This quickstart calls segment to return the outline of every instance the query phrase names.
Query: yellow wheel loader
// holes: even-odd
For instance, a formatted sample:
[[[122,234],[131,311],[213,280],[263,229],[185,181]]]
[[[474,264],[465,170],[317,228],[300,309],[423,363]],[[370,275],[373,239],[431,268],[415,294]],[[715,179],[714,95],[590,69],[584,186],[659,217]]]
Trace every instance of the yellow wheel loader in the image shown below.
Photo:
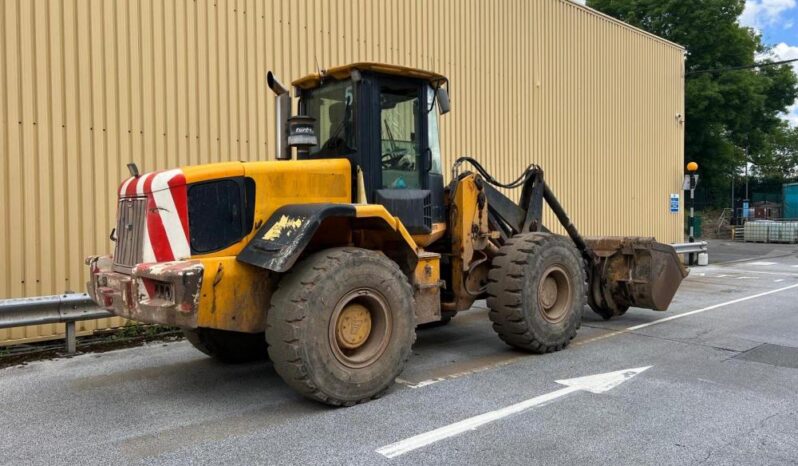
[[[446,77],[435,73],[377,63],[357,63],[314,74],[293,82],[299,113],[293,117],[290,93],[271,72],[266,80],[276,96],[276,161],[208,164],[142,174],[130,163],[131,176],[119,186],[117,224],[111,236],[116,242],[113,256],[90,256],[88,291],[98,305],[128,319],[182,327],[189,342],[206,354],[231,363],[270,357],[283,380],[305,396],[332,405],[352,405],[377,397],[393,384],[410,355],[417,325],[444,323],[479,299],[487,299],[494,330],[508,345],[536,354],[564,349],[575,336],[586,304],[606,319],[623,314],[630,306],[666,310],[686,272],[672,247],[657,243],[651,238],[582,238],[545,182],[542,168],[531,164],[514,182],[501,183],[473,158],[458,158],[445,187],[437,120],[450,109]],[[552,209],[568,236],[553,235],[541,222],[544,202]],[[507,198],[500,189],[521,188],[520,203]]]

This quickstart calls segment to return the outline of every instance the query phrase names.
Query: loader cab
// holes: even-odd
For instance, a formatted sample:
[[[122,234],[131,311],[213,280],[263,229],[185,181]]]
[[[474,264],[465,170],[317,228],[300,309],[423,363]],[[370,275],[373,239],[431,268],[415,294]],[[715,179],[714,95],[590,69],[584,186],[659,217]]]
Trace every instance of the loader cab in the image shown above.
[[[299,113],[313,118],[317,143],[298,158],[348,158],[353,165],[353,203],[358,200],[356,167],[362,169],[366,200],[370,203],[381,204],[401,220],[411,234],[429,234],[432,230],[432,224],[444,221],[443,181],[441,162],[438,95],[446,80],[442,76],[398,67],[378,70],[372,66],[362,64],[332,70],[322,75],[316,75],[293,82],[299,96]]]

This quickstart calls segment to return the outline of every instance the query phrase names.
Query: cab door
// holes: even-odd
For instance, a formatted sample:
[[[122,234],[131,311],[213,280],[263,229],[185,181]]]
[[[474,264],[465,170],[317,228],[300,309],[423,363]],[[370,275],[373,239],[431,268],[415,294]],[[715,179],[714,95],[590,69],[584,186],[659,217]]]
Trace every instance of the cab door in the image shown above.
[[[406,229],[412,234],[429,234],[432,230],[432,201],[428,175],[430,167],[429,147],[426,131],[427,125],[425,83],[418,80],[403,80],[373,76],[370,139],[370,156],[374,172],[373,183],[373,202],[384,205],[389,212],[401,219]]]

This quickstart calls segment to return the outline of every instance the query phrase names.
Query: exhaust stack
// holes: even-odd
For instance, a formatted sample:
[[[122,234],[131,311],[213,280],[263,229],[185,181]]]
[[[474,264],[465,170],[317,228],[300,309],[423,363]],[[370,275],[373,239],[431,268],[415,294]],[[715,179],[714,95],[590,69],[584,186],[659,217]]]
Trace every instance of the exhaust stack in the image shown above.
[[[291,152],[291,148],[288,143],[288,120],[292,117],[291,100],[290,95],[288,90],[270,70],[267,74],[267,84],[275,95],[275,124],[276,146],[276,160],[291,160],[292,156]]]

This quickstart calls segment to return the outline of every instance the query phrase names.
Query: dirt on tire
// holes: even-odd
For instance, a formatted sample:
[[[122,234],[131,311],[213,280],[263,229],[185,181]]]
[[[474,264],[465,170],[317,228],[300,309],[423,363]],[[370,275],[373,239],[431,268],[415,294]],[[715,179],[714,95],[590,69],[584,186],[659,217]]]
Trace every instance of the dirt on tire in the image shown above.
[[[493,328],[501,339],[512,347],[535,353],[546,353],[560,350],[567,346],[574,337],[581,324],[583,310],[586,303],[587,279],[582,259],[572,242],[566,237],[545,233],[524,233],[510,238],[500,249],[499,253],[493,260],[493,267],[489,273],[487,305],[490,309],[489,316],[493,324]],[[569,288],[570,295],[557,319],[547,318],[540,305],[541,281],[547,279],[541,275],[553,268],[560,271]]]
[[[267,319],[266,338],[269,343],[269,352],[275,369],[287,384],[306,397],[335,406],[350,406],[379,396],[393,384],[395,379],[402,371],[411,353],[411,347],[415,340],[415,320],[413,294],[410,283],[397,264],[380,253],[358,248],[347,247],[324,250],[307,257],[282,278],[273,296]],[[381,296],[389,309],[390,331],[383,350],[373,361],[362,367],[351,367],[335,353],[331,333],[333,315],[347,297],[358,290]]]

